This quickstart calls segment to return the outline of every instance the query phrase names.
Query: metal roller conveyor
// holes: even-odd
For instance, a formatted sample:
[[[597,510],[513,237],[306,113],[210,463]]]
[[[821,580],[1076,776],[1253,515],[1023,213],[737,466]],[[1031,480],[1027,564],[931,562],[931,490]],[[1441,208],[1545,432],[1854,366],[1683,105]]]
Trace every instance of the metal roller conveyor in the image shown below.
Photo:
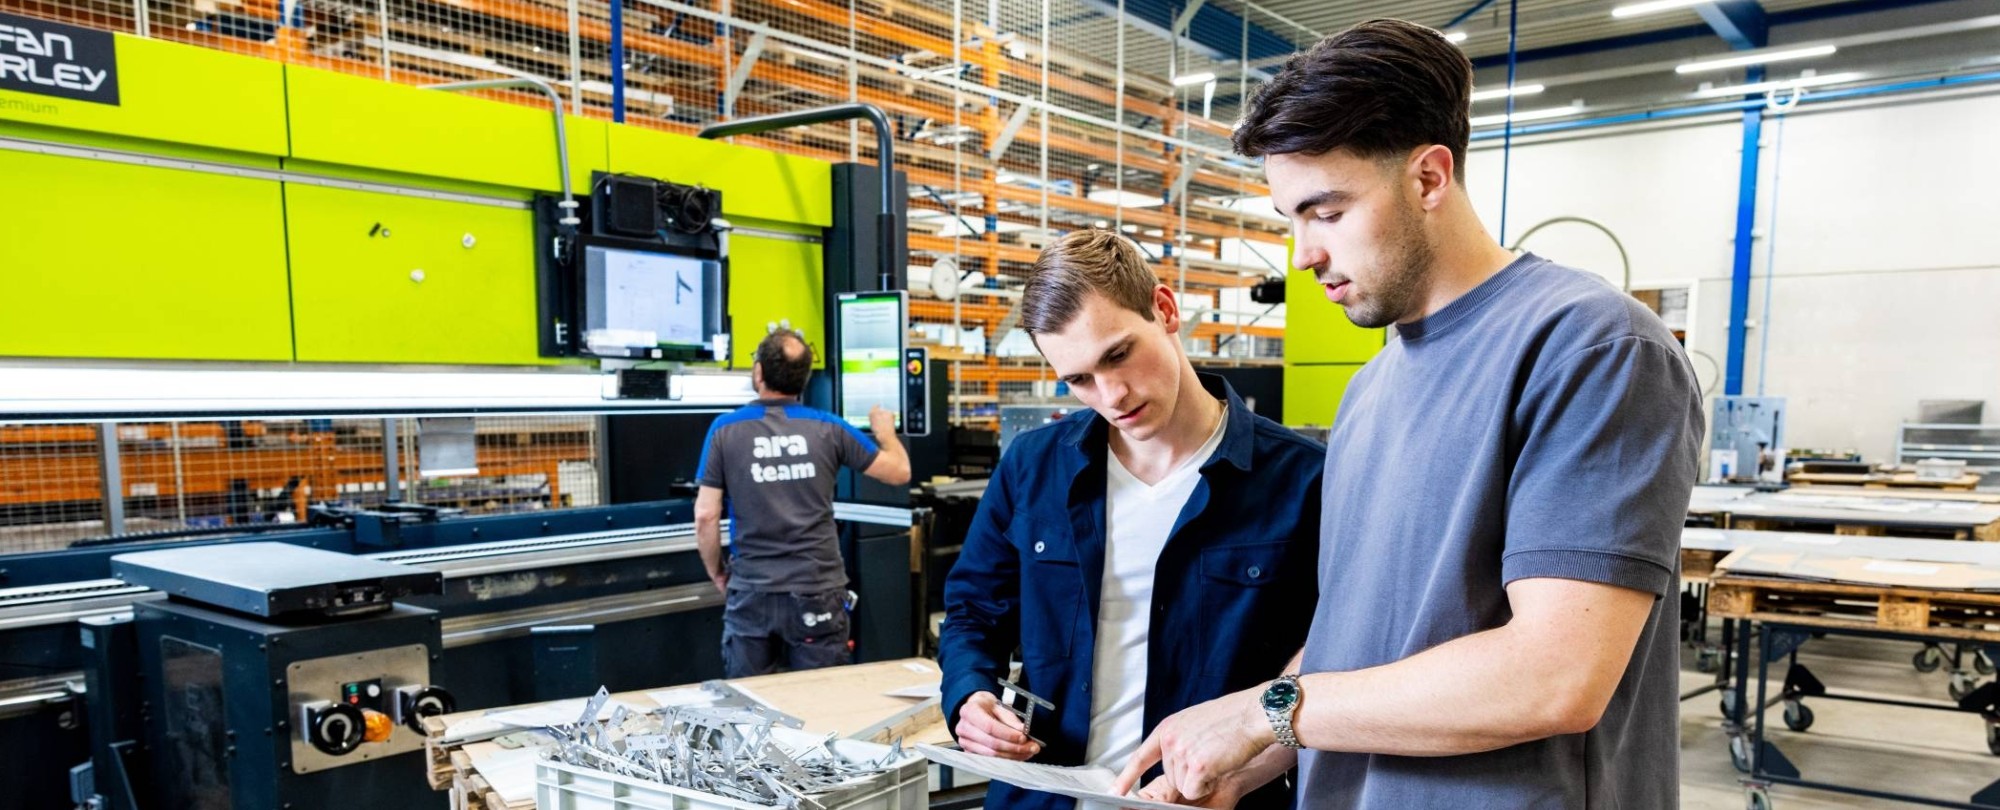
[[[497,542],[417,551],[381,552],[359,556],[438,571],[447,580],[520,572],[587,562],[601,562],[671,554],[695,549],[694,528],[689,524]],[[0,590],[0,631],[70,622],[80,618],[128,611],[133,602],[164,598],[163,594],[115,579],[104,579]]]

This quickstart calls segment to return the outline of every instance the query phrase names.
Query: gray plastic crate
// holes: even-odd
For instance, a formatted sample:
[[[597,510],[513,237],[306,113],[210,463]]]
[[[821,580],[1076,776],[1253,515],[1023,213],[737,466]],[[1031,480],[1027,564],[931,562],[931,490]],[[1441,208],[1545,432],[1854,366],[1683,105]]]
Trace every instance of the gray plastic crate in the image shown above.
[[[536,782],[536,810],[766,810],[770,807],[692,790],[621,776],[594,769],[545,760],[537,763]],[[913,753],[893,770],[873,777],[867,789],[828,806],[826,810],[928,810],[928,761]],[[832,745],[835,754],[851,760],[877,760],[888,753],[889,747],[857,740],[839,740]]]

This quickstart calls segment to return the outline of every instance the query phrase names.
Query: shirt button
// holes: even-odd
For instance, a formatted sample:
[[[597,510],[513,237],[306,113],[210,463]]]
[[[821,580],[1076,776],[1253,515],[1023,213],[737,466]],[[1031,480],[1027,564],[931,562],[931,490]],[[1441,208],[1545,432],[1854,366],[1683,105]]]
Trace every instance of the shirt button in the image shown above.
[[[1033,548],[1035,553],[1042,553],[1045,549],[1045,542],[1037,541]]]
[[[1247,569],[1248,576],[1253,579],[1260,578],[1262,573],[1261,567],[1252,566]]]

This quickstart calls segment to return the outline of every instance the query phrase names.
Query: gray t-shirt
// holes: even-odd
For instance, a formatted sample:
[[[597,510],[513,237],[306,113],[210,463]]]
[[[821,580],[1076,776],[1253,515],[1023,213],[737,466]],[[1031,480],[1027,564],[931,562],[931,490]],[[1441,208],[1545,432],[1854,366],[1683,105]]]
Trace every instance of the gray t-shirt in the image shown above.
[[[730,589],[775,593],[816,593],[845,588],[848,583],[839,550],[832,508],[838,469],[844,466],[861,472],[873,463],[879,451],[874,441],[835,415],[788,400],[760,400],[716,419],[709,429],[700,463],[700,485],[724,490],[731,522]]]
[[[1605,583],[1655,594],[1656,604],[1602,721],[1591,730],[1478,754],[1432,758],[1304,751],[1301,761],[1301,808],[1669,808],[1678,807],[1678,539],[1695,478],[1703,423],[1699,390],[1683,349],[1654,313],[1597,277],[1526,254],[1488,281],[1421,322],[1395,327],[1384,351],[1353,378],[1334,421],[1324,482],[1320,598],[1303,659],[1304,672],[1348,671],[1389,664],[1455,639],[1503,625],[1510,617],[1505,585],[1523,578],[1557,578]],[[1481,680],[1483,672],[1460,672],[1445,676]],[[1567,655],[1556,647],[1537,654]]]

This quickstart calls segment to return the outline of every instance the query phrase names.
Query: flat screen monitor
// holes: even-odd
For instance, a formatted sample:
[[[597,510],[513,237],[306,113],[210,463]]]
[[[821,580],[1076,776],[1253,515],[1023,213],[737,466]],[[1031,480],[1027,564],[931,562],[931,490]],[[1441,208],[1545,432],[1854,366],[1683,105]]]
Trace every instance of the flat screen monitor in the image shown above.
[[[838,385],[840,413],[845,420],[859,428],[868,428],[870,408],[878,405],[896,413],[898,430],[902,423],[904,387],[903,368],[907,314],[906,292],[843,293],[839,296],[836,355],[839,365]]]
[[[666,253],[591,245],[584,250],[585,353],[623,356],[615,348],[647,349],[662,348],[706,350],[723,327],[722,266],[718,261]]]

